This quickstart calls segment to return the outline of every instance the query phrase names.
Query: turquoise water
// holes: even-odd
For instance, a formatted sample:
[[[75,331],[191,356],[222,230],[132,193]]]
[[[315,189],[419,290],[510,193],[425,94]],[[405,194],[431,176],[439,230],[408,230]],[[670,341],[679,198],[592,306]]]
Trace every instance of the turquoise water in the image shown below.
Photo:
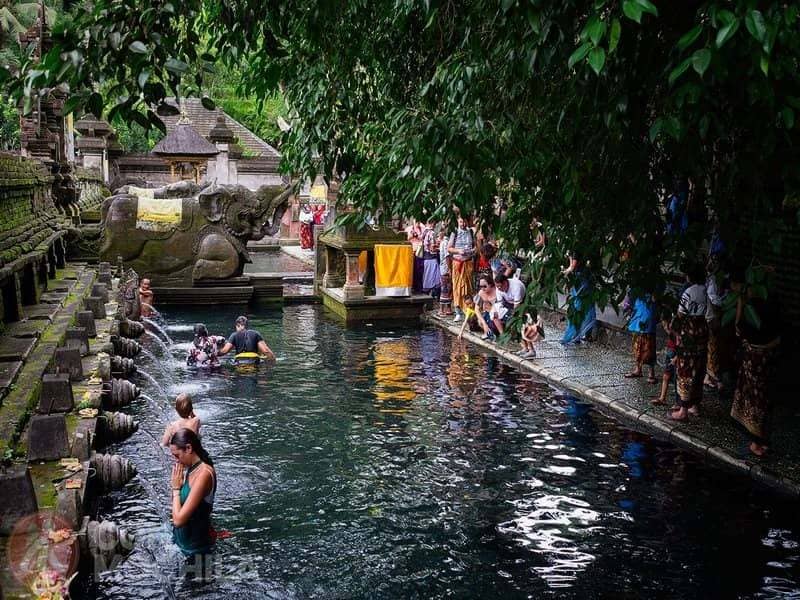
[[[213,333],[229,333],[236,309],[165,313],[174,344],[169,357],[139,361],[166,389],[163,395],[142,379],[142,385],[153,400],[141,399],[131,410],[142,423],[139,433],[114,449],[135,460],[140,474],[126,488],[103,499],[99,513],[136,531],[137,548],[118,568],[84,584],[86,598],[629,598],[638,597],[715,598],[800,596],[798,553],[800,533],[796,507],[753,489],[748,482],[707,467],[682,451],[626,429],[576,399],[436,330],[377,325],[345,330],[319,307],[295,306],[252,317],[279,359],[256,374],[189,372],[182,364],[194,321],[204,321]],[[219,484],[214,516],[216,527],[231,534],[217,545],[218,579],[204,584],[179,573],[184,561],[170,542],[168,522],[170,457],[154,445],[171,413],[171,398],[179,390],[190,391],[203,424],[204,443],[216,462]]]

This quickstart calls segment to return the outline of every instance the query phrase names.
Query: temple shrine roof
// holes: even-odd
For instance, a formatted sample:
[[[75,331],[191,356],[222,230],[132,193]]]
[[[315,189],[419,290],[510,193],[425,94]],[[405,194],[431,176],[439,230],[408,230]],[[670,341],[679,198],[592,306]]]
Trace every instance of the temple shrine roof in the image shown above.
[[[209,157],[217,155],[220,151],[196,130],[184,115],[152,149],[153,154],[164,156]]]
[[[249,155],[259,157],[281,157],[279,152],[243,125],[226,114],[218,107],[214,110],[209,110],[202,106],[200,99],[194,98],[181,98],[179,107],[187,116],[195,129],[201,136],[208,138],[218,122],[218,117],[223,117],[224,124],[233,134],[242,148],[246,150]],[[176,127],[180,119],[180,115],[159,117],[167,128],[168,135]],[[177,103],[174,98],[166,100],[168,104],[178,107]]]

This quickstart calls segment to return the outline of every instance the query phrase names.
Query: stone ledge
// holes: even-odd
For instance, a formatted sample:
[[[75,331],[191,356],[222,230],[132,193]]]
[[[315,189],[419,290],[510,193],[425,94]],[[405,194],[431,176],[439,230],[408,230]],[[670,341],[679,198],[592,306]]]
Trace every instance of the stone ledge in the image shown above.
[[[756,483],[793,498],[800,498],[800,482],[777,474],[767,467],[735,457],[723,448],[709,443],[698,436],[681,429],[679,422],[672,423],[649,414],[647,408],[642,409],[628,405],[620,399],[612,399],[597,387],[586,386],[568,376],[561,374],[557,365],[544,367],[533,361],[522,359],[505,348],[465,330],[464,339],[502,358],[520,369],[536,374],[552,385],[567,389],[595,406],[605,413],[611,414],[629,426],[647,433],[659,439],[666,440],[707,460],[712,464],[749,477]],[[421,315],[423,321],[458,335],[461,327],[428,314]],[[560,364],[568,364],[568,360]]]
[[[30,416],[38,401],[42,376],[49,371],[56,348],[63,343],[67,328],[72,325],[77,311],[80,307],[80,297],[89,290],[94,280],[94,272],[65,271],[58,272],[64,280],[69,276],[78,280],[73,286],[71,282],[66,286],[72,288],[62,307],[54,306],[58,311],[49,327],[43,331],[37,345],[33,348],[23,366],[18,371],[15,381],[10,384],[9,392],[0,405],[0,458],[9,453],[25,453],[24,432]],[[57,278],[50,281],[55,288],[64,282]]]

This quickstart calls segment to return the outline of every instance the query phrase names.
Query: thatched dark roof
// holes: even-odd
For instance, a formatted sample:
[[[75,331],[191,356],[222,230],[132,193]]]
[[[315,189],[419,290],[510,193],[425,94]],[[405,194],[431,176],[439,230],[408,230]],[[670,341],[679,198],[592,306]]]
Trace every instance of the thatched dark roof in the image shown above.
[[[218,106],[212,112],[206,109],[198,98],[181,98],[179,106],[173,97],[167,100],[168,104],[176,107],[187,116],[198,133],[207,138],[217,122],[218,116],[223,116],[225,124],[232,132],[240,144],[250,155],[264,157],[280,157],[278,151],[241,124],[222,111]],[[159,117],[165,125],[169,134],[180,120],[180,114]]]
[[[215,145],[212,144],[198,133],[188,122],[179,122],[175,126],[167,135],[158,142],[153,149],[151,153],[163,156],[193,156],[208,157],[217,155],[219,152]]]

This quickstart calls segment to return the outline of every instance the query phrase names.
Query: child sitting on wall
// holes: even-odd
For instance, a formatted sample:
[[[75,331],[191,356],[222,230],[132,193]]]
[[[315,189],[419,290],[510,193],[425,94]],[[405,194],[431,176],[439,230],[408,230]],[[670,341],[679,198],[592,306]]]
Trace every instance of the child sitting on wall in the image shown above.
[[[139,295],[141,308],[140,312],[142,317],[149,317],[153,316],[155,312],[154,305],[154,294],[151,288],[151,283],[149,279],[145,278],[140,281]]]
[[[165,447],[168,446],[173,435],[179,430],[183,428],[190,429],[199,436],[201,424],[200,418],[196,416],[193,410],[193,405],[190,396],[184,392],[176,396],[175,409],[180,418],[173,421],[166,427],[160,444]]]

